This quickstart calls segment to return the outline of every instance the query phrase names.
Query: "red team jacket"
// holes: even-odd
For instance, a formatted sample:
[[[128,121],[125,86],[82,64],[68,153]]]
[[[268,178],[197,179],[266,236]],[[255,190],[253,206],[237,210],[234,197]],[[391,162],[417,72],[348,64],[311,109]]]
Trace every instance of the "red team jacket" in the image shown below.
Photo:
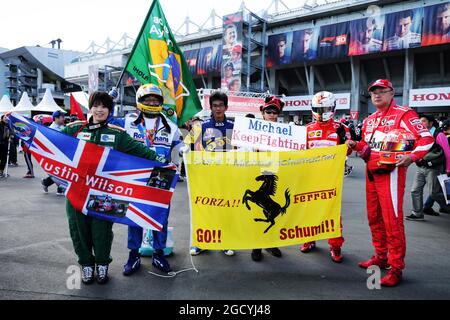
[[[307,133],[307,148],[309,149],[334,146],[340,144],[340,139],[336,131],[341,125],[341,123],[337,122],[333,120],[330,120],[326,122],[312,122],[306,125]],[[344,126],[346,139],[351,140],[350,131],[348,127],[342,124],[343,128]]]
[[[367,166],[370,171],[381,167],[378,165],[379,157],[379,153],[383,140],[388,132],[395,129],[404,129],[412,133],[416,137],[414,149],[410,155],[412,160],[415,161],[422,159],[431,148],[434,142],[434,138],[426,127],[423,126],[416,112],[407,107],[396,105],[394,99],[388,109],[382,111],[378,111],[368,117],[364,122],[362,130],[362,140],[356,144],[355,151],[361,151],[365,146],[369,145],[371,149],[370,157]]]

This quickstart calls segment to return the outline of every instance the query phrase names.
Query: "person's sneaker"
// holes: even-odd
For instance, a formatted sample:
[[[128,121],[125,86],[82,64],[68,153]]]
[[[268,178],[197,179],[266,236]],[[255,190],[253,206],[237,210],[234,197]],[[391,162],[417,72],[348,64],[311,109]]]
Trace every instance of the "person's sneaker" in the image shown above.
[[[330,252],[332,261],[337,263],[341,263],[343,259],[343,256],[341,252],[341,248],[337,247],[330,247]]]
[[[57,187],[57,190],[56,195],[59,196],[63,196],[65,195],[65,191],[64,188],[60,187]]]
[[[159,252],[155,251],[153,254],[152,259],[152,265],[159,270],[166,273],[170,272],[172,270],[169,263],[165,258],[163,254],[163,252]]]
[[[444,208],[440,208],[439,211],[441,213],[450,214],[450,211]]]
[[[425,220],[423,216],[420,216],[420,217],[413,214],[411,214],[407,216],[406,215],[405,219],[411,221],[423,221]]]
[[[265,250],[271,254],[272,255],[279,258],[280,256],[281,258],[282,254],[280,250],[281,249],[274,247],[276,248],[266,248]]]
[[[434,216],[439,216],[439,213],[438,213],[431,208],[423,208],[423,213],[427,215]]]
[[[397,269],[392,268],[392,269],[387,272],[387,273],[380,281],[381,286],[391,287],[395,286],[402,281],[402,271]]]
[[[365,269],[369,268],[370,266],[375,265],[379,267],[381,269],[386,269],[386,270],[390,269],[390,265],[389,265],[387,260],[381,259],[380,258],[376,256],[372,256],[369,260],[363,261],[358,263],[358,266]]]
[[[226,250],[222,250],[225,255],[230,256],[234,256],[235,252],[232,250],[228,249]]]
[[[85,284],[92,284],[94,281],[94,266],[82,266],[82,282]]]
[[[18,163],[10,163],[9,165],[13,167],[18,167]]]
[[[300,247],[300,251],[303,253],[307,253],[314,249],[316,247],[316,243],[314,240],[313,242],[309,242],[305,243]]]
[[[262,253],[262,249],[253,249],[251,255],[252,260],[257,262],[262,260],[263,256]]]
[[[178,182],[185,182],[185,177],[180,175],[178,179]]]
[[[45,185],[44,180],[45,179],[41,179],[41,184],[43,189],[45,193],[48,193],[48,186]]]
[[[34,175],[33,175],[29,173],[28,173],[24,176],[22,177],[25,178],[35,178]]]
[[[132,275],[134,273],[139,269],[141,265],[140,253],[130,249],[129,256],[127,263],[124,265],[123,270],[123,275],[128,276]]]
[[[190,255],[195,256],[199,254],[204,251],[204,250],[197,247],[191,247],[190,251]]]
[[[109,279],[108,274],[108,265],[96,265],[96,274],[97,272],[96,280],[98,284],[105,284],[107,283]]]

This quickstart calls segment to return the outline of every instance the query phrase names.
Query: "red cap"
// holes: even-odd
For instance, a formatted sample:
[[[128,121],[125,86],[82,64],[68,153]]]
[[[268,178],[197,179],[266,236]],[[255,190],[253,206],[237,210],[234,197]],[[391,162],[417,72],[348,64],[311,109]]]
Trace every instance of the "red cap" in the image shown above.
[[[369,93],[373,89],[377,87],[386,88],[390,88],[392,91],[393,89],[392,83],[389,80],[385,79],[378,79],[370,84],[368,89]]]
[[[284,106],[284,102],[280,99],[274,96],[270,96],[265,99],[265,102],[263,106],[260,107],[261,111],[269,107],[274,107],[278,109],[281,112]]]

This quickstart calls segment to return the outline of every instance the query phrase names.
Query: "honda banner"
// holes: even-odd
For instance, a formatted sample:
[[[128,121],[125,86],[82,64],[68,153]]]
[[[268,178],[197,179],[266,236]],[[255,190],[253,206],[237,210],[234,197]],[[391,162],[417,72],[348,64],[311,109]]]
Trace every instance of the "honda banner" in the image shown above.
[[[411,107],[434,107],[443,106],[450,107],[450,87],[439,87],[437,88],[415,89],[410,90],[409,105]]]
[[[283,98],[285,102],[285,106],[283,111],[311,111],[311,101],[313,96],[291,96]],[[350,109],[350,93],[340,93],[335,95],[336,99],[336,103],[337,109]]]

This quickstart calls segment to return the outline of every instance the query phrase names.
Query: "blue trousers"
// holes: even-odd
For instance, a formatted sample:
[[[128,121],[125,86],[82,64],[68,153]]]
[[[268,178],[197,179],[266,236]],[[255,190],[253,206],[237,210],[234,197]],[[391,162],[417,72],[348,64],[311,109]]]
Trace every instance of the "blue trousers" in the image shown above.
[[[426,208],[432,208],[434,204],[435,200],[432,199],[431,196],[428,196],[428,197],[425,202],[423,207]]]
[[[143,227],[136,227],[128,226],[128,249],[133,250],[138,250],[141,246],[143,238]],[[168,217],[162,224],[164,228],[160,231],[152,231],[153,239],[153,250],[164,250],[166,247],[166,242],[168,234]],[[170,206],[169,211],[170,213]]]

